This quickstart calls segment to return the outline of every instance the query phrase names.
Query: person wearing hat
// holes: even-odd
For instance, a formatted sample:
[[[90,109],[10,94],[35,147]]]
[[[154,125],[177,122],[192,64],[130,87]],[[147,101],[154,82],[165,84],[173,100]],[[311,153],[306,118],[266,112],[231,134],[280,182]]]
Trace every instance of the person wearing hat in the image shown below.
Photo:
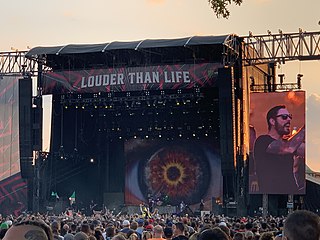
[[[141,237],[144,230],[144,219],[141,219],[141,218],[137,220],[138,226],[136,230],[137,234],[138,233]]]
[[[2,224],[1,222],[0,229],[0,230],[4,229],[8,229],[9,227],[8,223],[7,222],[3,222]]]
[[[130,228],[129,229],[130,223],[128,220],[124,220],[122,223],[122,229],[119,231],[126,234],[129,232]]]

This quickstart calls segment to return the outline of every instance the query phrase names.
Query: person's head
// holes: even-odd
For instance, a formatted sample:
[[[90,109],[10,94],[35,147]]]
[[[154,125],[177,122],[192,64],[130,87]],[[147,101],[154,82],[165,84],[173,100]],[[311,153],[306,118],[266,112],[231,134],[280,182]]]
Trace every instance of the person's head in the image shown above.
[[[130,229],[127,233],[126,238],[130,240],[138,240],[139,238],[137,233],[136,232],[136,231]]]
[[[180,235],[184,235],[186,228],[184,223],[180,222],[179,222],[175,224],[174,225],[173,231],[174,229],[174,235],[176,236]]]
[[[113,237],[115,234],[115,228],[112,226],[108,226],[106,229],[106,236],[109,237]]]
[[[87,235],[91,235],[91,230],[89,225],[87,224],[82,224],[81,226],[81,230],[80,228],[81,232],[82,232],[86,234]]]
[[[192,234],[189,238],[189,240],[198,240],[200,233],[196,232]]]
[[[130,224],[131,223],[127,220],[124,220],[122,223],[122,227],[125,228],[129,228]]]
[[[172,238],[173,234],[173,231],[171,227],[165,227],[163,231],[164,231],[164,235],[166,239],[167,238],[168,240],[168,238]]]
[[[118,235],[113,236],[111,240],[127,240],[125,236],[121,234],[116,234]]]
[[[28,239],[49,240],[53,240],[53,235],[51,229],[48,225],[41,221],[31,220],[33,221],[23,221],[19,223],[16,224],[10,228],[9,228],[4,237],[3,240],[7,240]]]
[[[70,233],[68,233],[64,235],[64,239],[62,240],[74,240],[74,235]]]
[[[132,221],[130,224],[130,229],[136,230],[138,227],[138,223],[136,221]]]
[[[201,240],[229,240],[229,236],[223,231],[218,227],[216,227],[214,228],[205,230],[201,232],[198,239]]]
[[[262,234],[259,239],[260,240],[274,240],[274,234],[271,232],[266,232],[262,233]]]
[[[160,225],[156,225],[153,229],[154,237],[157,238],[161,238],[163,234],[163,227]]]
[[[57,221],[53,221],[51,224],[51,228],[53,233],[55,234],[59,234],[60,232],[60,225]]]
[[[285,221],[283,231],[285,239],[290,240],[319,240],[320,238],[320,217],[314,213],[304,210],[297,210],[289,215]]]
[[[152,233],[149,231],[143,231],[142,236],[142,240],[146,240],[152,238]]]
[[[244,234],[240,232],[236,232],[234,235],[233,240],[244,240],[245,238]]]
[[[244,236],[246,240],[252,240],[254,237],[254,233],[251,231],[246,231],[244,235]]]
[[[79,232],[74,235],[74,240],[89,240],[89,236],[83,232]]]
[[[273,129],[281,136],[290,134],[290,125],[292,118],[292,114],[290,114],[285,105],[279,105],[270,109],[267,114],[266,118],[268,126],[269,131]]]

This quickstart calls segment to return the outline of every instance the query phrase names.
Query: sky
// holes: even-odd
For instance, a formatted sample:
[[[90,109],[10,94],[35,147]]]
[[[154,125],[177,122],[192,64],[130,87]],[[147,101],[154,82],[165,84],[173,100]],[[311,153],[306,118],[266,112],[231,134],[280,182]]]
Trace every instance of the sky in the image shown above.
[[[147,39],[157,39],[187,37],[197,35],[222,35],[234,33],[240,36],[247,36],[250,30],[254,35],[266,34],[269,29],[272,33],[278,33],[279,29],[286,33],[296,33],[300,27],[305,31],[320,31],[320,0],[245,0],[241,6],[230,5],[231,16],[227,19],[218,19],[210,8],[207,0],[136,0],[132,1],[96,0],[91,1],[79,0],[40,0],[14,1],[0,0],[1,15],[0,52],[8,51],[12,49],[25,50],[38,46],[50,46],[87,43],[102,43],[114,41],[131,41]],[[285,73],[285,82],[296,82],[296,74],[303,73],[302,88],[306,91],[307,101],[307,163],[312,170],[320,172],[320,129],[318,122],[320,111],[320,61],[306,61],[302,62],[287,62],[278,68],[278,73]]]

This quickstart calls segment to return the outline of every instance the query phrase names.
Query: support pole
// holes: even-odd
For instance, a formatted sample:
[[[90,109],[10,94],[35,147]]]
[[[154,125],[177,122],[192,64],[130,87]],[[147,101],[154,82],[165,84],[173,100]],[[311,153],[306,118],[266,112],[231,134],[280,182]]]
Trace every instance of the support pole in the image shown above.
[[[267,217],[268,213],[268,194],[263,194],[262,205],[263,209],[262,213],[263,217]]]
[[[34,177],[33,198],[33,211],[35,212],[39,212],[40,208],[40,201],[41,195],[40,197],[41,191],[40,192],[41,183],[40,174],[42,159],[41,152],[42,154],[42,139],[43,117],[43,111],[42,88],[43,90],[42,81],[42,69],[43,67],[42,60],[41,57],[38,61],[38,65],[37,88],[37,94],[35,100],[35,104],[37,109],[37,113],[35,117],[38,117],[39,128],[38,131],[38,138],[39,136],[38,142],[34,147],[33,151],[35,152],[35,160]]]

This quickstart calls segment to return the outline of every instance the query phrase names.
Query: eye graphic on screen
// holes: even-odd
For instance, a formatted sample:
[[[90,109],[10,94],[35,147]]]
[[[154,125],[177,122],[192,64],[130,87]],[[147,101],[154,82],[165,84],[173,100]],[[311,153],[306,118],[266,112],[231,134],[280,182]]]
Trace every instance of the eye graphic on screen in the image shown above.
[[[189,205],[199,203],[201,199],[210,200],[212,197],[221,196],[222,183],[221,166],[220,157],[216,147],[209,140],[190,140],[186,141],[180,140],[171,141],[153,140],[134,139],[126,142],[125,148],[126,166],[126,181],[125,200],[126,204],[138,204],[142,202],[147,202],[153,199],[159,205],[178,205],[182,200]]]
[[[209,182],[209,170],[206,159],[202,156],[200,152],[195,151],[196,153],[188,151],[187,149],[181,146],[169,146],[162,148],[152,155],[145,167],[145,180],[148,190],[153,195],[164,195],[169,197],[172,203],[177,203],[182,200],[187,198],[197,202],[198,198],[203,196]]]

